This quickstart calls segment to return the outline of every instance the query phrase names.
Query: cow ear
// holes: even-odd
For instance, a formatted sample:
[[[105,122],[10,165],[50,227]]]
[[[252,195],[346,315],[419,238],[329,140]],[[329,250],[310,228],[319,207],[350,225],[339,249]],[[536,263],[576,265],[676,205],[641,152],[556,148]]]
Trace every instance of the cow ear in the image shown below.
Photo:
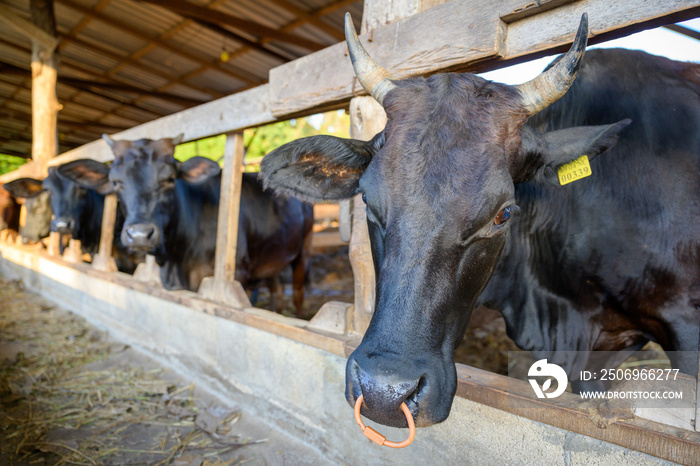
[[[510,171],[515,183],[527,181],[546,182],[556,186],[560,185],[558,178],[557,171],[561,166],[571,162],[585,155],[591,160],[600,154],[611,148],[616,144],[619,132],[632,122],[629,118],[610,125],[574,127],[545,133],[540,133],[527,126],[523,126],[521,150],[517,157],[513,158],[510,163]]]
[[[384,144],[384,132],[382,131],[369,141],[361,141],[353,139],[343,139],[327,135],[315,136],[296,140],[282,146],[267,154],[262,161],[260,175],[266,188],[271,188],[283,194],[312,202],[347,199],[356,194],[360,178],[374,156]]]
[[[84,187],[92,189],[103,195],[109,194],[114,192],[113,186],[108,177],[109,173],[109,168],[106,164],[89,159],[79,159],[62,165],[58,167],[58,173],[62,176],[79,184]]]
[[[32,198],[38,196],[43,190],[42,182],[43,181],[31,178],[20,178],[4,184],[4,188],[13,196],[17,198]]]
[[[204,182],[211,177],[219,174],[221,170],[218,164],[214,160],[199,156],[195,156],[182,163],[177,163],[178,176],[188,183],[195,184],[203,183]]]

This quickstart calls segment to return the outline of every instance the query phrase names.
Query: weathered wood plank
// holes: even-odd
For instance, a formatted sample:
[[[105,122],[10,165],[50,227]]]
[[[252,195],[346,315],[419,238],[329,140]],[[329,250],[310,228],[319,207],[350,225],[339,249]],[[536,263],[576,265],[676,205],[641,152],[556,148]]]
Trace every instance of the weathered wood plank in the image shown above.
[[[697,464],[700,457],[700,434],[685,430],[637,418],[631,413],[626,413],[606,411],[604,403],[597,405],[593,403],[584,406],[576,395],[567,392],[555,399],[540,400],[536,398],[528,383],[457,363],[458,386],[456,395],[461,397],[530,419],[602,440],[682,464],[692,465]],[[620,414],[627,414],[630,418],[620,419]]]
[[[398,78],[431,74],[439,71],[494,68],[496,63],[501,66],[565,47],[572,40],[582,13],[588,12],[592,43],[601,34],[604,38],[619,29],[631,31],[658,26],[664,17],[677,21],[694,17],[700,10],[697,0],[657,1],[641,2],[631,9],[626,1],[610,3],[606,0],[582,0],[574,2],[551,0],[547,5],[557,4],[557,8],[538,7],[535,15],[525,17],[516,13],[531,9],[530,2],[522,0],[507,0],[500,2],[490,2],[479,0],[452,1],[432,8],[410,18],[374,30],[360,37],[371,56]],[[364,94],[364,90],[355,82],[344,44],[337,44],[324,50],[283,65],[270,71],[271,101],[272,113],[278,117],[302,112],[347,100],[354,95]],[[512,21],[509,25],[502,18]]]
[[[366,207],[359,193],[352,201],[353,206],[349,255],[354,277],[354,305],[350,331],[363,335],[369,325],[374,309],[376,293],[375,284],[376,279],[366,216]],[[362,140],[369,140],[385,127],[387,118],[383,108],[371,96],[361,96],[353,99],[350,104],[350,118],[351,122],[350,133],[352,138]]]
[[[6,27],[15,31],[23,35],[33,41],[38,43],[47,50],[51,52],[58,46],[60,39],[49,33],[27,20],[16,14],[13,9],[5,5],[0,5],[0,23]]]
[[[199,292],[205,298],[239,308],[247,307],[251,305],[249,300],[241,284],[235,281],[235,273],[240,203],[242,179],[242,167],[244,154],[243,133],[227,134],[224,157],[224,166],[222,177],[217,229],[215,264],[215,277],[205,277],[201,283]]]
[[[42,177],[47,175],[46,169],[48,161],[58,155],[58,135],[57,128],[58,112],[62,107],[57,100],[57,57],[54,46],[47,46],[43,40],[32,39],[32,59],[31,63],[32,79],[31,91],[32,121],[32,159],[41,165]],[[36,28],[43,30],[45,34],[55,38],[56,34],[56,29],[53,0],[30,0],[30,7],[31,19]]]
[[[361,40],[373,58],[398,78],[428,74],[468,62],[474,62],[499,56],[503,32],[497,11],[489,0],[472,0],[446,3],[401,21],[373,30],[372,41],[368,42],[370,34],[362,34]],[[350,61],[347,57],[345,44],[341,43],[270,70],[271,102],[272,114],[278,116],[287,115],[334,102],[338,102],[364,92],[356,82]]]
[[[97,270],[106,271],[117,271],[117,267],[116,262],[112,256],[112,248],[114,240],[114,233],[117,211],[117,198],[116,194],[107,194],[104,199],[103,217],[102,219],[100,240],[98,252],[93,258],[92,267]]]
[[[615,30],[637,26],[668,16],[686,13],[691,17],[697,12],[699,6],[697,0],[675,0],[671,2],[664,0],[647,1],[635,3],[634,8],[630,8],[630,4],[626,2],[612,2],[597,0],[583,0],[566,4],[554,9],[520,20],[508,25],[507,36],[505,43],[505,59],[511,59],[553,49],[564,44],[568,44],[573,38],[580,18],[583,13],[588,13],[590,29],[590,41],[595,43],[595,37]]]
[[[140,125],[112,135],[115,140],[123,139],[134,140],[142,138],[157,139],[174,136],[180,132],[184,133],[184,142],[274,122],[275,118],[271,114],[268,104],[269,100],[269,85],[263,85],[246,91],[238,93]],[[112,151],[106,143],[100,139],[65,153],[51,161],[50,165],[59,165],[76,159],[89,158],[103,162],[107,162],[113,159]]]
[[[500,16],[503,21],[507,23],[511,23],[524,18],[538,14],[539,14],[567,3],[570,3],[577,0],[537,0],[518,7],[509,13]]]

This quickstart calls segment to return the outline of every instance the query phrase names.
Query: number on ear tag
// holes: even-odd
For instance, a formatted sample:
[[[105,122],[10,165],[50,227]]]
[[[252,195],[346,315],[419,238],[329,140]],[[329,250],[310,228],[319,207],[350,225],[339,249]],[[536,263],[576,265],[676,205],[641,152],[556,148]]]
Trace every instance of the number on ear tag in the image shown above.
[[[579,158],[567,164],[562,165],[558,169],[558,175],[559,181],[562,186],[577,180],[590,176],[592,173],[587,155],[584,155]]]

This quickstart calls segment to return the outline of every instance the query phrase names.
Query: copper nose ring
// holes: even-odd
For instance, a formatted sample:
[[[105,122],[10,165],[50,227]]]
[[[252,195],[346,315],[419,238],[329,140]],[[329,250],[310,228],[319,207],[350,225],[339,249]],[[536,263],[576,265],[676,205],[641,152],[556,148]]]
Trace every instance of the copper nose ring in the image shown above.
[[[405,402],[402,402],[400,407],[407,419],[409,430],[408,438],[401,442],[394,442],[385,439],[387,438],[372,428],[365,425],[361,419],[360,410],[363,399],[363,395],[361,395],[357,398],[354,410],[355,420],[362,430],[365,436],[380,446],[386,446],[392,448],[403,448],[411,444],[415,437],[415,425],[413,417]]]

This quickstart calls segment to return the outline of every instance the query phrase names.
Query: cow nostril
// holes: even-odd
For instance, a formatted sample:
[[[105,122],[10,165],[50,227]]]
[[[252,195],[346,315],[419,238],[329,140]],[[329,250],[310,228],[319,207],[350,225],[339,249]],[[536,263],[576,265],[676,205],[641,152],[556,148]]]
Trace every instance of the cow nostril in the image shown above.
[[[147,237],[148,240],[153,239],[153,238],[155,234],[155,228],[151,228],[148,232]]]

